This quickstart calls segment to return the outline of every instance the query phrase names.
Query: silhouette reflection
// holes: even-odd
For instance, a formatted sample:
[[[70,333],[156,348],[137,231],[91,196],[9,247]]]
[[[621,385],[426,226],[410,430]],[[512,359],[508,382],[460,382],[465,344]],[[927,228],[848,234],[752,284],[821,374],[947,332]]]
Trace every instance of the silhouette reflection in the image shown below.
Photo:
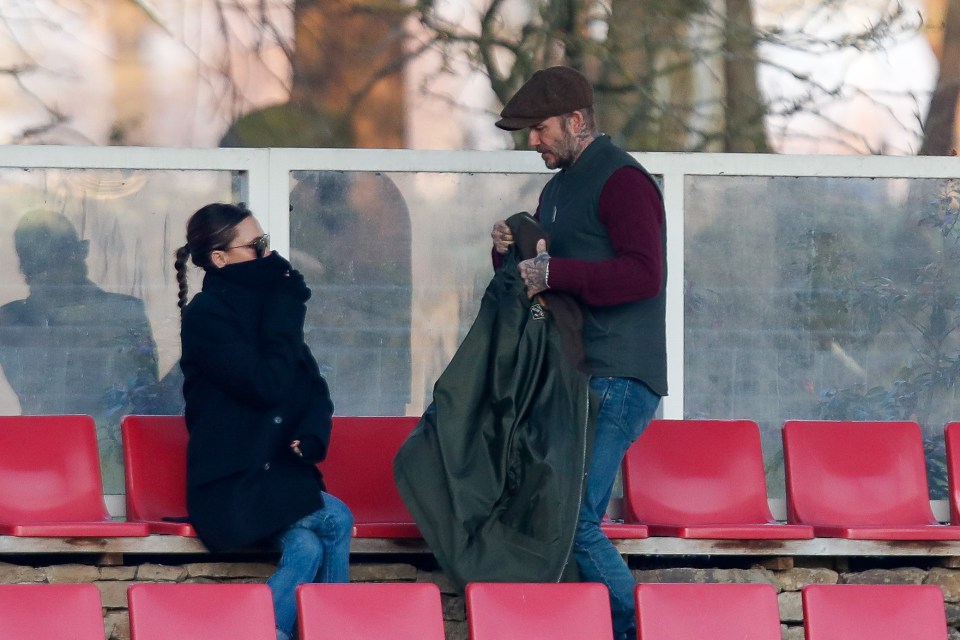
[[[335,411],[340,415],[404,415],[410,398],[411,346],[411,221],[405,200],[392,180],[380,173],[355,173],[331,171],[293,173],[296,182],[291,191],[291,258],[315,294],[306,319],[306,338],[334,392]]]
[[[21,406],[22,414],[75,413],[93,415],[97,425],[106,493],[122,493],[123,481],[119,420],[125,413],[149,413],[163,410],[164,400],[159,397],[157,351],[142,300],[135,297],[105,291],[89,280],[86,260],[90,242],[80,239],[72,223],[58,212],[34,211],[22,216],[13,235],[21,272],[29,289],[28,297],[0,306],[0,365]]]

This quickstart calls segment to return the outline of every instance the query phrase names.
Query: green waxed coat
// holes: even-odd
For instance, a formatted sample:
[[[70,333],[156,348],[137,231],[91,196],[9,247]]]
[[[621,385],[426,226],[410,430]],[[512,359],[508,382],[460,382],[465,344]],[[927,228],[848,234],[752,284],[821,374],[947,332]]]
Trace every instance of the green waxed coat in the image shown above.
[[[434,387],[433,401],[393,462],[398,489],[440,565],[459,588],[473,581],[551,582],[577,577],[572,549],[593,434],[594,422],[588,376],[575,367],[581,357],[579,307],[569,297],[547,291],[533,300],[527,299],[518,269],[522,256],[532,257],[541,232],[532,217],[523,212],[507,220],[518,240],[486,289],[476,321]]]

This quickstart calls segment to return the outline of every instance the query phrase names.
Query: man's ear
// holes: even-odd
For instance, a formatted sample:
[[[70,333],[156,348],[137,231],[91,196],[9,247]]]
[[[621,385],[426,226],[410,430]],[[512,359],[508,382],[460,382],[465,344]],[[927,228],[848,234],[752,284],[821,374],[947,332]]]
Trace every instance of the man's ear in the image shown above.
[[[85,239],[78,242],[78,250],[79,256],[81,260],[85,260],[89,256],[89,252],[90,240]]]
[[[220,250],[215,250],[211,252],[210,260],[211,258],[211,264],[218,269],[226,265],[225,259],[224,252]]]
[[[577,110],[570,113],[568,117],[569,126],[572,133],[579,134],[582,130],[584,125],[585,119],[582,111]]]

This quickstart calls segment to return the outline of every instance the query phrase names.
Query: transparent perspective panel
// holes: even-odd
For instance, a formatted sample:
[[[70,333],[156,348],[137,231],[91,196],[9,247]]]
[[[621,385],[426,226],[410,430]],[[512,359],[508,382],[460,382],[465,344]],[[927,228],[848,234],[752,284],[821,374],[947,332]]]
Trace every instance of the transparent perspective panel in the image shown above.
[[[938,499],[947,496],[943,428],[946,422],[957,418],[957,382],[960,375],[960,229],[957,225],[959,188],[956,180],[907,179],[692,176],[685,183],[685,351],[684,412],[687,417],[754,419],[761,427],[771,496],[784,496],[781,427],[786,419],[915,420],[923,428],[932,496]]]
[[[337,415],[419,415],[431,401],[433,385],[454,354],[475,317],[484,290],[492,275],[490,230],[494,222],[519,211],[535,211],[539,192],[549,175],[520,174],[387,173],[323,171],[291,172],[291,261],[304,275],[314,294],[308,304],[306,338],[329,383]]]
[[[7,415],[56,414],[87,414],[96,419],[105,493],[123,493],[123,475],[119,420],[127,413],[182,413],[181,376],[177,363],[180,351],[174,250],[185,242],[185,222],[192,212],[209,201],[230,200],[237,179],[231,172],[135,170],[0,169],[0,387],[0,411]]]

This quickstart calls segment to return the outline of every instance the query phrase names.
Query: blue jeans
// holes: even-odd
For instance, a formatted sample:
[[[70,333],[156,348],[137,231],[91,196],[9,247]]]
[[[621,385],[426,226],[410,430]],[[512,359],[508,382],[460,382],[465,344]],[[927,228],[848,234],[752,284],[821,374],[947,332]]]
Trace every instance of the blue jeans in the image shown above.
[[[300,519],[276,537],[281,553],[276,571],[266,582],[272,591],[276,621],[278,640],[288,640],[293,633],[297,611],[295,593],[298,585],[310,582],[331,583],[349,583],[349,554],[353,523],[353,517],[347,506],[339,499],[327,493],[323,493],[324,507]]]
[[[634,596],[635,581],[625,561],[601,529],[600,522],[606,511],[615,479],[627,449],[641,434],[655,414],[661,398],[640,381],[629,378],[592,377],[590,383],[599,403],[594,444],[574,545],[574,553],[583,581],[604,583],[609,588],[615,640],[636,640],[636,626]]]

